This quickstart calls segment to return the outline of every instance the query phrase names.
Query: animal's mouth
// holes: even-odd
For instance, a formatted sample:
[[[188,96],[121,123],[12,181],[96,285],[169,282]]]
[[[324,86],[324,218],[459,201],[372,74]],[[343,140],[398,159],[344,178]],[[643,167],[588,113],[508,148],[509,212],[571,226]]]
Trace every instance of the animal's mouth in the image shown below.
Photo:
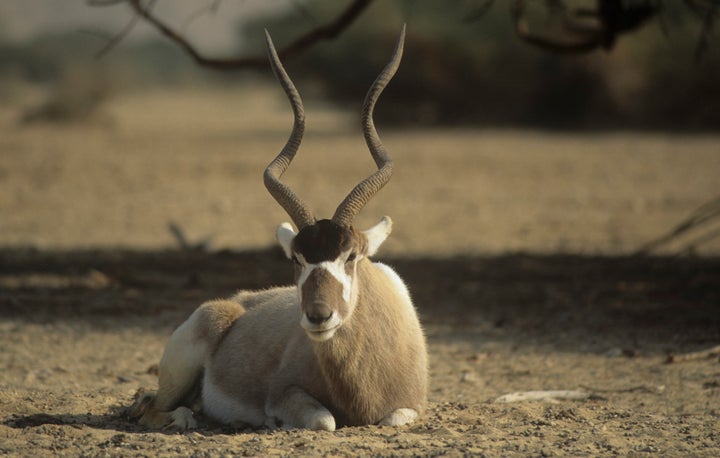
[[[325,341],[330,339],[340,327],[340,323],[330,328],[325,327],[317,328],[305,328],[306,333],[312,340],[317,341]]]
[[[312,323],[304,316],[300,324],[306,332],[310,339],[317,341],[324,341],[329,339],[334,336],[335,332],[339,329],[342,324],[342,320],[338,317],[337,313],[334,312],[330,319],[326,322],[321,324],[316,324]]]

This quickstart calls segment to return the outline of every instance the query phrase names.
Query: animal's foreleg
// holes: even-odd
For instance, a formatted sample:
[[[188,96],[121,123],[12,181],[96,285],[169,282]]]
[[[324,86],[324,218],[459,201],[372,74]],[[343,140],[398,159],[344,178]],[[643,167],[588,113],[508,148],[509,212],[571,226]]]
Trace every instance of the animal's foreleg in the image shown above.
[[[266,407],[266,413],[268,416],[268,426],[275,427],[280,427],[285,429],[300,428],[318,430],[334,431],[336,428],[336,422],[331,412],[318,401],[303,390],[296,387],[286,389],[281,397],[273,401],[269,401]]]

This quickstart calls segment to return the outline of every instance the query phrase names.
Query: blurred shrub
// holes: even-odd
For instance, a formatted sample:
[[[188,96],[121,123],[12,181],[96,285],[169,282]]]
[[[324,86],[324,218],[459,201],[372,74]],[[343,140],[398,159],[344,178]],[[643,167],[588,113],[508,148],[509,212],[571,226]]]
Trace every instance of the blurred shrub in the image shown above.
[[[62,76],[51,84],[51,89],[46,99],[39,105],[28,108],[22,113],[19,121],[22,125],[41,122],[46,123],[84,122],[98,117],[100,109],[109,97],[112,90],[109,79],[95,68],[85,65],[75,65],[71,66],[64,66]]]
[[[320,44],[292,60],[287,65],[294,78],[316,81],[327,99],[357,110],[369,85],[390,56],[401,24],[408,22],[408,39],[403,63],[389,90],[384,95],[377,115],[383,122],[438,124],[526,125],[548,128],[620,128],[719,129],[720,110],[713,109],[720,103],[720,59],[717,49],[711,49],[697,64],[692,58],[701,23],[682,9],[674,8],[666,37],[657,22],[651,23],[638,33],[622,37],[613,51],[574,56],[551,54],[529,46],[514,35],[505,2],[496,2],[493,8],[478,20],[467,22],[467,2],[394,2],[377,2],[336,40]],[[313,27],[334,17],[345,4],[313,0],[304,3],[304,15],[296,9],[287,10],[278,16],[258,18],[242,27],[241,32],[254,49],[262,49],[262,28],[268,27],[278,48]]]
[[[113,87],[134,88],[174,85],[192,82],[206,71],[198,68],[181,50],[168,42],[156,40],[139,43],[122,43],[101,59],[97,59],[97,53],[105,43],[104,39],[74,30],[64,32],[44,34],[29,42],[20,44],[0,41],[0,79],[19,79],[31,84],[63,85],[62,81],[69,78],[77,80],[79,76],[70,76],[84,71],[89,73],[102,74],[105,80],[112,79]]]
[[[85,33],[70,31],[42,35],[27,43],[0,42],[0,100],[21,105],[20,122],[24,124],[39,122],[77,122],[95,118],[101,108],[115,92],[122,90],[140,90],[159,86],[166,87],[194,82],[207,72],[194,65],[181,50],[167,42],[149,41],[137,44],[122,44],[100,59],[95,57],[106,41]],[[17,86],[40,86],[47,95],[43,101],[29,107],[27,101],[17,94]]]

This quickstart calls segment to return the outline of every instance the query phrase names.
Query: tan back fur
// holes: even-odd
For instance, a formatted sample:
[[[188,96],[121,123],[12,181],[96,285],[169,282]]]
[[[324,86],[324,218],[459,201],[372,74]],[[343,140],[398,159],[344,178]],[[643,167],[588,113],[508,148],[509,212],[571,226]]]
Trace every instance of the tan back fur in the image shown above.
[[[312,342],[299,325],[300,315],[299,299],[296,287],[280,288],[254,293],[241,293],[234,299],[249,306],[247,312],[234,324],[214,351],[209,370],[214,381],[231,396],[259,408],[258,402],[273,398],[273,387],[292,382],[326,405],[342,424],[353,425],[374,424],[394,410],[402,407],[413,408],[420,414],[425,408],[428,377],[425,342],[419,322],[404,286],[390,276],[383,267],[364,258],[358,264],[357,280],[359,287],[358,302],[351,318],[341,327],[333,338],[323,342]]]

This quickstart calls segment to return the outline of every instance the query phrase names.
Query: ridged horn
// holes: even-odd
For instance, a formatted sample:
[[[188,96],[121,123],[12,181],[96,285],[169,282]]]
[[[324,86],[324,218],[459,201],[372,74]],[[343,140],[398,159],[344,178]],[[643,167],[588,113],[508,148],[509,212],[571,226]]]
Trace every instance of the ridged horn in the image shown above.
[[[399,66],[402,57],[405,37],[405,25],[403,25],[394,53],[391,59],[369,89],[364,102],[362,113],[362,123],[364,136],[371,154],[377,166],[378,170],[358,184],[354,188],[337,208],[332,219],[337,223],[344,226],[350,226],[354,218],[367,203],[390,179],[392,174],[393,164],[379,137],[373,121],[373,113],[376,102],[383,90],[395,74]]]
[[[280,181],[280,178],[289,166],[298,150],[303,137],[305,125],[305,119],[303,103],[299,94],[280,61],[269,33],[265,29],[266,42],[269,60],[274,73],[285,92],[291,104],[294,116],[293,128],[287,143],[275,159],[269,164],[264,173],[264,184],[269,192],[288,214],[299,229],[315,223],[315,219],[308,207],[290,188]]]

